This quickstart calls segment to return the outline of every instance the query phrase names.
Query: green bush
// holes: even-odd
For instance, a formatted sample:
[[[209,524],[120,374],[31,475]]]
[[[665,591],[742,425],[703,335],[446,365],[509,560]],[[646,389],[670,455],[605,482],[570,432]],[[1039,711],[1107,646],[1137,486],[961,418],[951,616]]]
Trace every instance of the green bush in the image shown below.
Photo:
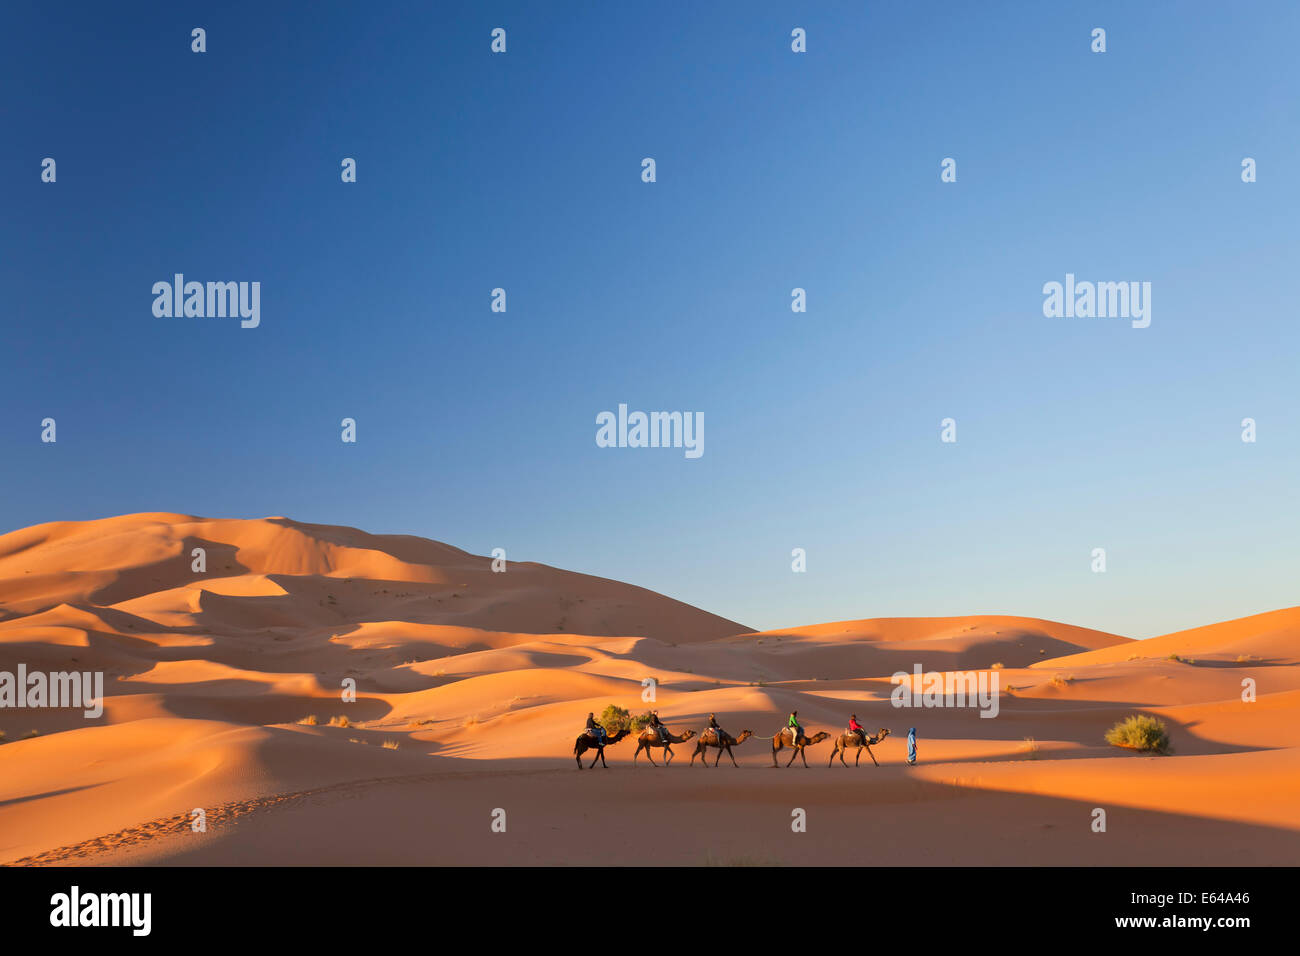
[[[1146,752],[1164,753],[1168,751],[1170,743],[1165,723],[1158,718],[1147,715],[1132,715],[1111,728],[1105,735],[1106,741],[1112,745]]]
[[[625,728],[633,733],[638,733],[648,725],[650,717],[649,712],[638,715],[632,715],[629,711],[614,704],[609,704],[600,714],[598,720],[611,735]]]

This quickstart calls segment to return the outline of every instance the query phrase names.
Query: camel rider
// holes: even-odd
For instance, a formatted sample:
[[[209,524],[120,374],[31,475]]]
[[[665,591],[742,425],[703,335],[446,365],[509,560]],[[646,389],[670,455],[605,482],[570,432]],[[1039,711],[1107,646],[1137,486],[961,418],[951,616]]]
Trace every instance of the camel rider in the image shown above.
[[[656,711],[652,711],[650,717],[649,726],[654,729],[664,744],[668,744],[668,733],[667,729],[660,720]]]
[[[604,727],[595,720],[593,712],[589,712],[586,721],[586,727],[589,734],[596,738],[598,742],[603,743],[606,737],[606,732]]]
[[[866,742],[866,731],[859,723],[856,717],[856,714],[852,714],[849,724],[849,732],[857,734],[864,746]]]
[[[802,733],[802,729],[799,723],[797,715],[797,709],[789,715],[787,727],[792,730],[792,746],[796,745],[798,738]]]
[[[710,730],[714,731],[716,739],[721,743],[724,733],[717,721],[715,713],[710,713],[706,730]]]

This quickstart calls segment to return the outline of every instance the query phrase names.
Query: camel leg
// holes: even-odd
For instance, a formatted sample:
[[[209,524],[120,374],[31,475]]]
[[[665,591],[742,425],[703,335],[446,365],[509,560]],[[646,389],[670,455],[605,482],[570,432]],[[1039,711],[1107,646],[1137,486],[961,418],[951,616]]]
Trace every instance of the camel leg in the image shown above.
[[[798,751],[803,761],[803,764],[807,769],[808,765],[806,759],[806,745]]]
[[[670,746],[665,746],[665,766],[670,764],[674,754]]]
[[[582,770],[581,758],[581,754],[575,747],[575,760],[577,765],[577,769]]]
[[[715,768],[719,765],[721,757],[723,754],[723,749],[720,745],[719,752],[715,760]]]
[[[879,765],[875,758],[873,753],[868,745],[866,749],[873,762],[874,765],[878,767]]]
[[[800,751],[797,747],[792,749],[792,755],[789,762],[786,764],[788,768],[798,756]]]
[[[601,759],[602,753],[601,748],[597,748],[596,753],[588,769],[594,768],[595,762],[599,759]]]
[[[731,747],[728,747],[727,750],[728,756],[733,760],[733,766],[739,767],[736,761],[733,753]]]

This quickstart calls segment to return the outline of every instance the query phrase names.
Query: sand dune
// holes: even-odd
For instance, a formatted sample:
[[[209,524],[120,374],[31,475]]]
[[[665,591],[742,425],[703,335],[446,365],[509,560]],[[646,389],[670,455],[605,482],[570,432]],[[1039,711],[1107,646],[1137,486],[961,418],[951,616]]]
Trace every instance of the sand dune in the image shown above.
[[[490,560],[429,540],[277,519],[220,520],[158,513],[39,525],[0,536],[0,670],[103,672],[105,712],[90,720],[78,708],[0,708],[0,863],[809,863],[860,864],[1294,863],[1300,848],[1300,608],[1285,609],[1141,641],[1055,622],[1006,616],[844,621],[761,632],[632,585],[519,561],[496,574]],[[674,730],[700,730],[711,712],[733,733],[756,733],[734,751],[740,768],[691,765],[694,742],[678,745],[671,768],[651,768],[630,739],[607,748],[608,770],[576,771],[571,749],[586,714],[613,703],[638,714],[654,706]],[[808,749],[808,765],[773,770],[769,738],[796,708],[808,730],[841,731],[850,713],[893,734],[873,749],[881,767],[828,768],[829,742]],[[978,672],[1000,681],[995,720],[971,708],[896,708],[890,675],[915,669]],[[1135,711],[1158,715],[1169,726],[1174,754],[1147,758],[1103,743],[1106,728]],[[906,766],[903,735],[918,727],[920,763]],[[489,832],[488,813],[506,807],[510,838]],[[809,813],[809,831],[793,835],[788,822],[795,806]],[[1100,805],[1111,815],[1107,834],[1092,832],[1092,811]],[[193,832],[189,815],[200,806],[209,814],[207,832]],[[647,677],[655,681],[654,705],[642,700]],[[195,547],[206,551],[206,569],[193,570]],[[1255,701],[1241,699],[1246,678],[1254,682]],[[342,701],[344,682],[355,685],[356,701]]]

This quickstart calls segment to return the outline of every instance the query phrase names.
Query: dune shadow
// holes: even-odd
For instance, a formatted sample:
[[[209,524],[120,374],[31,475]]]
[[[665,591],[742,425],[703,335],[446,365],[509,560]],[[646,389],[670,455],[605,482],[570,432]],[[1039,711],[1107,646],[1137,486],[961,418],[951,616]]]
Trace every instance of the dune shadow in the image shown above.
[[[0,808],[29,802],[97,788],[100,784],[86,784],[80,786],[70,787],[30,794],[20,797],[0,801]]]
[[[119,571],[115,580],[90,593],[87,597],[91,603],[101,606],[117,604],[155,592],[176,585],[167,583],[167,578],[177,574],[192,575],[195,582],[206,579],[239,576],[251,572],[237,560],[237,547],[228,543],[210,541],[194,536],[186,536],[181,539],[180,555]],[[202,547],[204,554],[205,570],[200,572],[193,571],[193,550]]]

